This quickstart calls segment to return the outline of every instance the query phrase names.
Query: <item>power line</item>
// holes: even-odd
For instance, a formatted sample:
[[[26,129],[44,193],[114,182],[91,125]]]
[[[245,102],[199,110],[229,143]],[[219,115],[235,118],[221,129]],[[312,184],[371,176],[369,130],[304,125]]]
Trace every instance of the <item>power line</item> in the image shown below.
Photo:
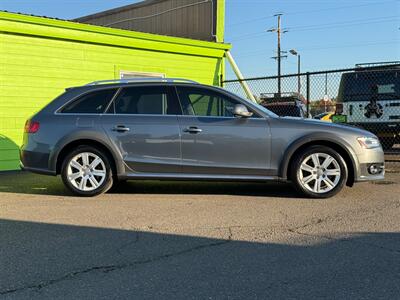
[[[361,22],[372,21],[377,21],[382,20],[393,19],[394,18],[399,19],[399,16],[397,15],[394,15],[390,16],[385,16],[370,18],[359,19],[355,20],[339,22],[335,22],[320,24],[300,25],[301,26],[288,27],[291,29],[295,29],[312,28],[324,26],[328,26],[341,24],[346,25],[344,24],[352,25],[355,23]]]
[[[399,16],[394,18],[379,21],[359,22],[346,24],[336,23],[336,25],[324,25],[312,27],[301,29],[297,29],[295,28],[290,30],[293,32],[307,31],[314,30],[320,30],[336,28],[350,27],[358,25],[378,24],[385,23],[396,22],[400,20]]]
[[[360,25],[384,23],[399,21],[400,17],[398,16],[383,16],[376,18],[369,18],[361,19],[350,21],[337,22],[333,23],[318,24],[314,24],[295,26],[288,27],[287,29],[290,29],[291,32],[307,31],[312,30],[317,30],[335,28],[339,28]],[[248,39],[252,37],[260,36],[266,32],[264,31],[258,31],[256,32],[250,33],[238,36],[232,38],[231,41],[236,41]]]
[[[303,47],[298,47],[299,51],[305,52],[309,51],[320,50],[332,49],[349,48],[363,46],[371,46],[387,44],[395,44],[400,43],[400,39],[398,40],[380,41],[376,41],[366,42],[354,44],[339,46],[331,45],[333,46],[323,47],[307,47],[301,48]],[[264,55],[266,51],[271,50],[269,49],[262,49],[264,50],[253,51],[255,52],[250,52],[244,55],[236,55],[237,58],[242,57],[248,57],[259,56]]]
[[[306,10],[294,12],[290,12],[284,14],[286,15],[291,15],[306,14],[325,11],[339,10],[344,9],[359,7],[364,7],[376,5],[381,5],[385,3],[389,3],[400,2],[397,0],[393,1],[383,1],[365,4],[355,5],[343,6],[339,7],[327,8],[312,10]],[[231,24],[226,25],[227,27],[231,27],[245,24],[258,21],[263,20],[269,19],[274,17],[274,15],[270,15],[266,16],[250,19],[243,21]]]

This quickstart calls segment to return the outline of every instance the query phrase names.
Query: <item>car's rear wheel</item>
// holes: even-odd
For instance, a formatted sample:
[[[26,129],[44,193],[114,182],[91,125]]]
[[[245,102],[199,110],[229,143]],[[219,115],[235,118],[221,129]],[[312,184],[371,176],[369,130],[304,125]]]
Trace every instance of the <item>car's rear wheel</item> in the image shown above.
[[[112,187],[113,181],[112,171],[108,157],[102,151],[90,146],[80,146],[66,156],[63,162],[61,175],[65,186],[75,194],[82,196],[95,196],[108,191]]]
[[[303,195],[314,198],[326,198],[334,196],[336,194],[342,189],[346,182],[348,174],[347,166],[343,158],[334,150],[325,146],[312,146],[297,154],[291,166],[290,176],[296,187]]]

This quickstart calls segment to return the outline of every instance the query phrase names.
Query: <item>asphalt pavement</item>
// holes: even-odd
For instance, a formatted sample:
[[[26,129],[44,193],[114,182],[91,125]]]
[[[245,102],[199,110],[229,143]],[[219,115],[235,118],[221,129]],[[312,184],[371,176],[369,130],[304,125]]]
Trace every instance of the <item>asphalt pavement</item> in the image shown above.
[[[400,299],[400,173],[388,173],[384,182],[358,184],[327,200],[315,200],[300,198],[288,184],[180,182],[130,182],[113,192],[94,198],[73,197],[64,188],[59,178],[13,172],[0,174],[0,299]]]

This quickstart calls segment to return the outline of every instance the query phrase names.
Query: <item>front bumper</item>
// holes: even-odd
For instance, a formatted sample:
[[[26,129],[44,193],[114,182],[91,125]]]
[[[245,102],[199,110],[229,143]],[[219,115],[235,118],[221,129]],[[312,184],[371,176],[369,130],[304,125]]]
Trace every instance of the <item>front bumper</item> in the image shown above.
[[[365,181],[371,181],[380,180],[384,179],[385,172],[384,153],[382,148],[377,148],[373,149],[364,149],[359,153],[357,154],[358,164],[358,170],[357,175],[355,179],[356,182]],[[374,168],[378,169],[377,173],[372,172]]]
[[[380,162],[376,163],[360,164],[360,173],[356,181],[369,181],[382,180],[384,179],[385,171],[385,167],[384,163]],[[377,174],[375,174],[371,173],[370,169],[375,167],[376,165],[379,170]]]

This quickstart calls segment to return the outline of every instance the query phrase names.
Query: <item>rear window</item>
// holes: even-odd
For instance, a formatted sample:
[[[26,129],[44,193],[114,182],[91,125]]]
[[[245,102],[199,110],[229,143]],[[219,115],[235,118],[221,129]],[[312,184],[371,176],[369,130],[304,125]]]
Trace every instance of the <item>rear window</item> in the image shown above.
[[[373,96],[377,100],[385,100],[400,99],[400,72],[394,70],[392,71],[358,72],[343,74],[340,85],[338,101],[340,102],[351,101],[370,101]]]
[[[104,90],[101,90],[89,93],[84,95],[80,97],[76,100],[71,103],[67,104],[61,111],[63,113],[72,113],[89,114],[87,113],[94,114],[99,114],[103,113],[106,108],[113,97],[117,90],[118,89],[108,89]]]

